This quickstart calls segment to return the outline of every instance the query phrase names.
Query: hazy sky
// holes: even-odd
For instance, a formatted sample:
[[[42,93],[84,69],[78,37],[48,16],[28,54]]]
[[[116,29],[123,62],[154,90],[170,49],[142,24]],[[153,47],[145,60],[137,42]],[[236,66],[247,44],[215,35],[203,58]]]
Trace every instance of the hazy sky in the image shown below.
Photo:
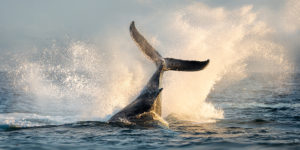
[[[191,3],[191,1],[181,1],[177,0],[165,2],[167,1],[134,0],[130,1],[116,0],[112,1],[108,0],[107,1],[87,0],[83,1],[79,0],[53,0],[49,1],[31,0],[22,1],[12,0],[0,0],[0,49],[12,48],[18,45],[23,45],[32,44],[40,40],[47,40],[55,38],[61,38],[66,35],[79,39],[86,38],[100,34],[101,32],[105,32],[109,28],[119,27],[123,25],[127,27],[131,20],[137,20],[144,17],[148,17],[153,14],[159,12],[175,11],[187,4]],[[238,7],[247,4],[255,4],[254,8],[269,7],[272,9],[277,9],[282,5],[283,1],[281,0],[242,0],[238,1],[234,0],[201,0],[206,4],[217,7]]]
[[[119,0],[84,0],[53,0],[49,1],[33,0],[20,1],[14,0],[0,0],[0,51],[5,52],[15,50],[22,50],[34,46],[41,46],[51,44],[51,40],[61,40],[67,37],[76,40],[81,40],[88,41],[100,37],[108,36],[110,31],[111,32],[128,34],[128,26],[131,21],[134,20],[146,23],[147,18],[153,21],[161,19],[159,16],[169,12],[181,10],[179,9],[194,2],[201,2],[211,7],[223,7],[227,9],[234,9],[246,5],[253,5],[253,11],[261,11],[260,17],[268,21],[276,27],[278,23],[276,15],[286,7],[286,0],[202,0],[194,1],[190,0],[186,1],[175,0],[169,1],[156,0],[152,1],[148,0],[133,0],[129,1]],[[299,45],[297,41],[293,40],[299,36],[299,29],[297,26],[297,30],[287,34],[283,33],[274,39],[283,38],[290,42],[290,37],[292,43],[286,44],[293,49],[293,51],[298,52]],[[297,52],[296,57],[300,56]]]

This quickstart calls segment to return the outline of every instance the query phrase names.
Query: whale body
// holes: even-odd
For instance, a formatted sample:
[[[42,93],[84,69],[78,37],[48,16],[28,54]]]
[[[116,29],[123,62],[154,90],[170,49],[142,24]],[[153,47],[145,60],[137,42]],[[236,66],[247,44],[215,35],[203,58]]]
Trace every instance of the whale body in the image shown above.
[[[130,125],[139,125],[146,126],[155,124],[162,125],[167,125],[161,118],[162,111],[161,102],[161,93],[163,89],[161,85],[163,74],[166,71],[172,70],[175,71],[198,71],[203,69],[209,64],[209,60],[203,61],[187,60],[183,60],[171,58],[163,58],[148,42],[139,32],[136,28],[133,20],[130,26],[130,33],[132,38],[135,42],[139,48],[150,60],[154,62],[156,66],[156,70],[137,98],[124,108],[111,117],[108,122],[111,123],[118,123]]]

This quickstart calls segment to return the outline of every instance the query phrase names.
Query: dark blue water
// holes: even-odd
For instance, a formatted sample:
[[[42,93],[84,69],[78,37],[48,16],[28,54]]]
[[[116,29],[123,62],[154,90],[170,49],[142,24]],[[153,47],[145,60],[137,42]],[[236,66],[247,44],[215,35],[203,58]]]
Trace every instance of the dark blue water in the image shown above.
[[[229,82],[224,79],[219,82],[211,92],[207,100],[219,107],[224,111],[224,118],[214,123],[197,123],[177,120],[175,117],[170,116],[165,118],[169,123],[169,128],[163,127],[152,128],[134,127],[122,127],[98,121],[86,121],[69,123],[56,125],[52,125],[51,119],[39,118],[39,114],[26,113],[26,109],[20,110],[19,106],[30,108],[30,104],[26,105],[26,99],[30,100],[30,94],[29,96],[19,91],[12,87],[13,84],[8,73],[2,72],[0,76],[0,149],[296,149],[300,149],[300,74],[293,74],[289,80],[280,80],[278,76],[274,75],[258,73],[252,74],[240,81],[234,82]],[[22,101],[22,105],[17,103]],[[16,123],[11,123],[12,119]]]

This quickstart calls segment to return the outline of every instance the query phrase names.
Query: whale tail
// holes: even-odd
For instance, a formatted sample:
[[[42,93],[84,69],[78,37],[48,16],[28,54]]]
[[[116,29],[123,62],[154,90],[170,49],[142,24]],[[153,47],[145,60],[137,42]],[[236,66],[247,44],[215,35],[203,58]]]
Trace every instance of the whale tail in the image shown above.
[[[210,60],[203,61],[187,60],[183,60],[171,58],[163,58],[148,42],[139,32],[136,28],[135,25],[135,24],[133,20],[130,26],[130,32],[131,36],[136,43],[137,45],[144,54],[151,60],[155,63],[157,67],[163,66],[163,70],[166,71],[170,70],[179,71],[198,71],[203,69],[208,65],[209,61]]]
[[[157,116],[161,116],[162,111],[161,102],[161,93],[162,89],[160,85],[164,70],[165,71],[171,70],[180,71],[196,71],[204,69],[208,64],[209,60],[204,61],[184,60],[177,59],[171,58],[163,58],[148,42],[139,32],[136,28],[133,21],[130,26],[130,30],[131,36],[137,45],[144,54],[151,60],[156,64],[157,68],[156,72],[152,76],[146,85],[143,89],[138,97],[123,109],[110,118],[109,122],[131,123],[138,124],[142,123],[143,124],[148,122],[152,123],[155,120],[161,122],[161,119],[158,119]]]

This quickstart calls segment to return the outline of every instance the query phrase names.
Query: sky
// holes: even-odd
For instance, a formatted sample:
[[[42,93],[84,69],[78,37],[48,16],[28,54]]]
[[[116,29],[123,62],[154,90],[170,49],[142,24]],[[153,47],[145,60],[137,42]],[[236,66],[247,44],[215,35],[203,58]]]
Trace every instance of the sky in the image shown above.
[[[167,14],[174,12],[179,11],[185,7],[194,3],[202,3],[212,8],[223,8],[229,10],[233,10],[248,5],[253,6],[252,11],[259,13],[258,17],[266,22],[277,32],[272,38],[289,49],[289,56],[293,59],[298,62],[298,58],[300,57],[298,39],[300,34],[299,28],[300,24],[299,9],[297,10],[299,3],[297,0],[238,0],[201,0],[195,1],[189,0],[185,1],[173,0],[175,1],[147,0],[133,0],[129,1],[117,0],[112,1],[106,0],[101,1],[93,0],[87,0],[83,1],[79,0],[53,0],[49,1],[31,0],[24,1],[10,0],[0,0],[0,53],[24,51],[36,47],[41,48],[46,47],[54,41],[64,41],[67,37],[73,40],[92,41],[101,43],[102,39],[121,34],[128,34],[128,26],[133,19],[142,25],[151,24],[145,32],[155,32],[155,26],[159,25],[163,25]]]

